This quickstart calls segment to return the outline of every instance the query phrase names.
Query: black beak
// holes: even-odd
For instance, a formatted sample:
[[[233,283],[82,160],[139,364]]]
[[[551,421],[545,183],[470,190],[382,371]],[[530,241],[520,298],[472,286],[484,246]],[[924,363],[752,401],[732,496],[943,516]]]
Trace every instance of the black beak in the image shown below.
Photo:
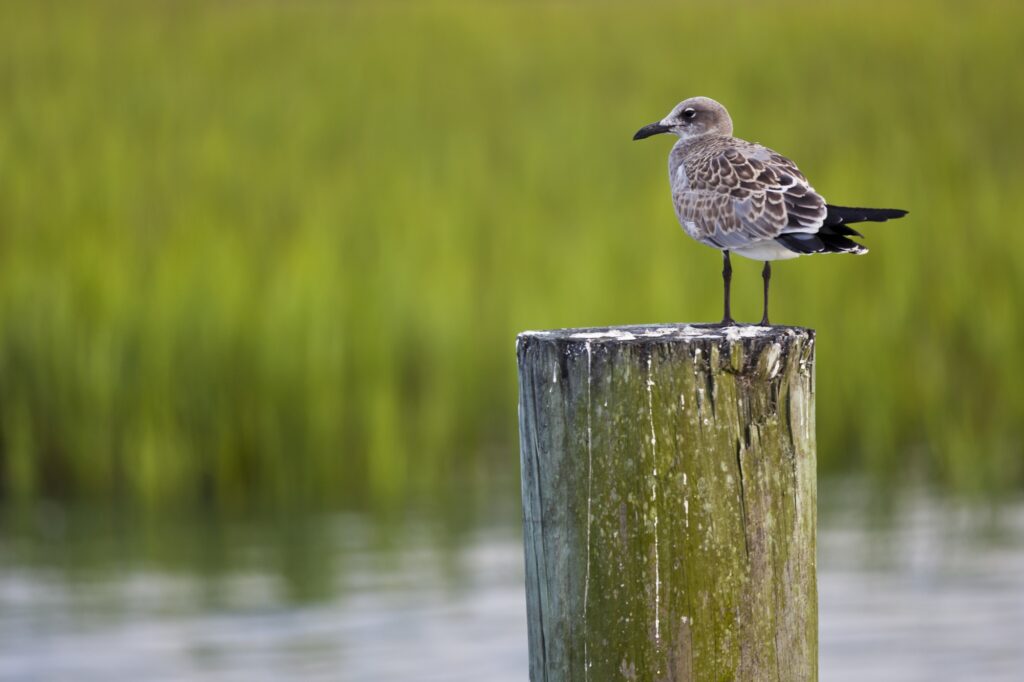
[[[646,126],[637,131],[633,137],[633,140],[640,140],[658,134],[664,133],[670,130],[670,127],[662,124],[659,121]]]

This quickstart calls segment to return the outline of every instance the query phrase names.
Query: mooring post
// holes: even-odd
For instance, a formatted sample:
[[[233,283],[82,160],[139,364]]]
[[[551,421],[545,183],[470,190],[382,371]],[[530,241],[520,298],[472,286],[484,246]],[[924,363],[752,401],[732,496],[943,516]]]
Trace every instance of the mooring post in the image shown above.
[[[710,327],[669,325],[526,332],[518,337],[522,485],[531,681],[537,682],[635,680],[684,682],[770,680],[777,682],[812,682],[817,679],[816,480],[814,420],[814,331],[789,327]]]

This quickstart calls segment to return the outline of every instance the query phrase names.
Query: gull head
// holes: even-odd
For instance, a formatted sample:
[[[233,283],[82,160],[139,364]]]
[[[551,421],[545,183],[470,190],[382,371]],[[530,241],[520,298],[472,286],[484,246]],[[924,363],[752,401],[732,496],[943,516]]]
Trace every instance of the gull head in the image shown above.
[[[728,136],[732,134],[732,121],[726,108],[716,101],[706,97],[693,97],[679,103],[661,120],[643,127],[632,136],[635,141],[662,133],[671,133],[685,140],[709,135]]]

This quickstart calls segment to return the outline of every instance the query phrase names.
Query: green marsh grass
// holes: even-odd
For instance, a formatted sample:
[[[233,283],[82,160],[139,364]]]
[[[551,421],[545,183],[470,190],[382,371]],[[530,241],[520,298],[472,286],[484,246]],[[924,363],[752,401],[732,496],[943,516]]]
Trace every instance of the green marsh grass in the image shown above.
[[[818,329],[818,434],[822,470],[864,469],[892,477],[912,467],[955,489],[976,492],[1007,490],[1024,483],[1024,331],[1021,320],[1024,238],[1024,91],[1017,72],[1024,61],[1024,9],[1014,2],[871,2],[854,3],[585,3],[93,3],[5,2],[0,11],[0,481],[8,498],[126,499],[157,507],[204,500],[228,507],[298,500],[391,508],[400,499],[437,496],[455,479],[470,482],[517,470],[513,335],[527,328],[718,319],[720,258],[682,235],[672,214],[665,175],[668,139],[631,143],[631,134],[688,95],[711,95],[730,106],[738,135],[770,144],[797,161],[819,190],[838,203],[904,207],[912,212],[904,221],[866,228],[869,256],[804,258],[775,268],[773,319]],[[741,319],[758,319],[759,264],[737,263],[735,306]]]

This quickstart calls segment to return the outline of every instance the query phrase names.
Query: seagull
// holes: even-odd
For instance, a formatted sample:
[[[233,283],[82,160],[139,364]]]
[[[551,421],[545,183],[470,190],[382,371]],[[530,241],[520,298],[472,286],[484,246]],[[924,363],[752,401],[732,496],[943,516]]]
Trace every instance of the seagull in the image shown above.
[[[677,104],[666,117],[635,132],[634,141],[670,132],[679,138],[669,154],[669,178],[676,215],[685,232],[696,241],[723,251],[724,314],[721,326],[735,324],[730,312],[731,252],[747,258],[763,261],[763,315],[760,325],[769,326],[768,295],[772,261],[819,253],[867,253],[867,248],[850,238],[863,236],[848,224],[868,221],[880,222],[905,216],[907,212],[899,209],[853,208],[827,204],[791,160],[761,145],[733,137],[733,123],[725,106],[707,97],[694,97]]]

